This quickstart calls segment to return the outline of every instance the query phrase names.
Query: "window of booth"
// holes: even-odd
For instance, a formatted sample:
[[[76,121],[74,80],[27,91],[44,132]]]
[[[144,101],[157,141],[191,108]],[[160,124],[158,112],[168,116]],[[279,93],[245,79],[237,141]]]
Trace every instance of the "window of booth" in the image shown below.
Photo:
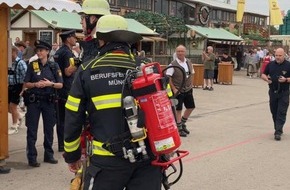
[[[185,14],[183,13],[185,13],[184,8],[186,5],[179,2],[177,2],[176,7],[177,10],[176,14],[177,12],[176,16],[181,18],[185,18]]]
[[[151,10],[152,8],[152,4],[151,0],[140,0],[140,8],[144,10]]]
[[[117,3],[118,6],[127,6],[127,0],[118,0]]]
[[[139,0],[128,0],[128,7],[133,8],[139,8],[140,2],[139,4]]]

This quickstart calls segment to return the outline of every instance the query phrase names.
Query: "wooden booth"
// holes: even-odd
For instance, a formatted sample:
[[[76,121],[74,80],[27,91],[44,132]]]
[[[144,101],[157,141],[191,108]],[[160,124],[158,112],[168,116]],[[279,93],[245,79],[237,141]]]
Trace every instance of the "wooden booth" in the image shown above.
[[[221,84],[232,84],[233,82],[233,64],[230,62],[221,62],[220,64],[219,62],[218,71],[218,82]]]

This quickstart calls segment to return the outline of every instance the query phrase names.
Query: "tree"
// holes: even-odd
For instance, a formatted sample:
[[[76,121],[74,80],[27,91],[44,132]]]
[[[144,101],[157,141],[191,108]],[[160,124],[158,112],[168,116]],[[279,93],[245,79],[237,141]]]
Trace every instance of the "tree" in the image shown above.
[[[279,35],[279,30],[274,26],[270,26],[270,35]]]
[[[144,11],[140,11],[138,12],[134,12],[128,13],[123,17],[127,18],[131,18],[136,20],[146,26],[154,30],[160,34],[163,35],[169,35],[173,33],[180,33],[185,32],[188,30],[183,20],[177,17],[152,12]]]

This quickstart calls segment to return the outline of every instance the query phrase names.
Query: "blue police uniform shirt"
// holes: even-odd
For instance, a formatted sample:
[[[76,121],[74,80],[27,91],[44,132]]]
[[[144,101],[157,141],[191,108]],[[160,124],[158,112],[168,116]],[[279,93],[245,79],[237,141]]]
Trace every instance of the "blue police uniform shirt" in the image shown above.
[[[48,61],[45,65],[42,65],[38,59],[37,61],[31,62],[28,66],[25,78],[24,77],[24,82],[30,82],[34,83],[39,81],[45,78],[55,83],[63,83],[62,75],[58,64],[53,62]],[[46,87],[42,88],[34,88],[30,89],[32,93],[38,94],[41,95],[48,95],[54,93],[54,88],[50,87]]]
[[[269,84],[270,89],[274,91],[276,90],[285,91],[289,90],[289,83],[285,82],[283,83],[279,83],[278,80],[280,76],[284,76],[285,78],[289,78],[290,76],[290,62],[285,60],[284,61],[284,62],[280,64],[279,64],[275,61],[270,62],[266,67],[264,73],[265,75],[269,75],[273,83]]]
[[[74,74],[70,75],[71,76],[66,76],[65,73],[65,69],[70,66],[69,59],[74,57],[74,55],[73,53],[67,45],[63,45],[60,49],[58,49],[54,56],[55,60],[58,64],[62,73],[63,79],[63,88],[61,89],[60,90],[60,95],[62,94],[61,92],[63,92],[65,94],[67,94],[69,91],[74,78]]]

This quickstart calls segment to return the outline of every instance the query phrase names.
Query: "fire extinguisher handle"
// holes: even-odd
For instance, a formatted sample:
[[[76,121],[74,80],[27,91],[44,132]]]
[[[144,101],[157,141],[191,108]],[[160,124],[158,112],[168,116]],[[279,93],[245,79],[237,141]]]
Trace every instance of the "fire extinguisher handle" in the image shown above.
[[[146,64],[143,68],[142,66],[142,72],[145,79],[145,82],[148,82],[148,76],[147,78],[146,68],[153,66],[156,66],[158,70],[159,75],[160,74],[162,74],[162,72],[160,64],[157,62],[154,62]]]

